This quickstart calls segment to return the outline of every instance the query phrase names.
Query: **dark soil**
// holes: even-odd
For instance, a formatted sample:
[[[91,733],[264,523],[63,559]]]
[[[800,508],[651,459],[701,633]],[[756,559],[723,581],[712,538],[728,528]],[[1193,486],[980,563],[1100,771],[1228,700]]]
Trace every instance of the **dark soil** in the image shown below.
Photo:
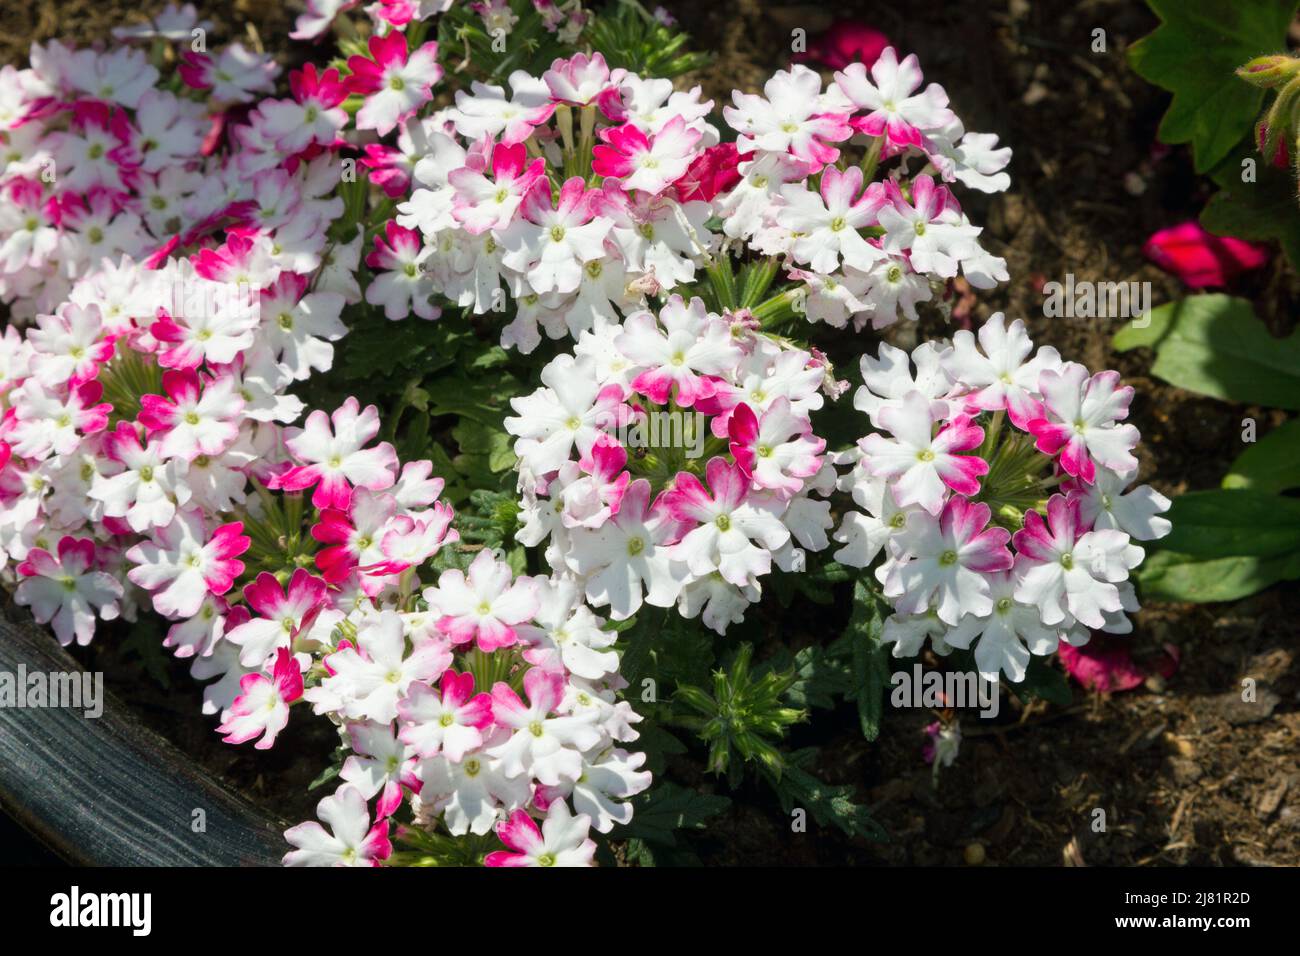
[[[1235,605],[1148,605],[1137,617],[1132,644],[1138,657],[1174,644],[1182,657],[1177,673],[1126,693],[1101,697],[1076,688],[1074,706],[1013,708],[1006,693],[996,722],[967,719],[961,757],[934,782],[920,751],[931,712],[889,711],[878,743],[864,742],[851,709],[818,714],[791,742],[821,747],[815,771],[832,784],[851,784],[892,838],[884,844],[852,840],[810,824],[808,834],[795,834],[768,790],[744,787],[730,812],[692,843],[706,863],[882,864],[1247,865],[1300,863],[1300,675],[1300,588],[1283,584]],[[1150,281],[1154,305],[1182,295],[1180,284],[1145,261],[1140,248],[1151,231],[1194,217],[1207,196],[1181,148],[1166,150],[1153,137],[1168,98],[1128,70],[1124,50],[1156,25],[1145,5],[1133,1],[934,3],[841,3],[833,15],[855,15],[884,31],[901,51],[916,51],[928,79],[942,83],[968,129],[995,132],[1014,149],[1011,191],[990,200],[966,190],[960,196],[994,251],[1008,259],[1011,283],[975,298],[966,324],[1000,311],[1026,320],[1035,339],[1094,369],[1117,368],[1138,391],[1131,418],[1143,433],[1141,478],[1168,494],[1215,486],[1239,451],[1241,419],[1253,415],[1265,430],[1278,422],[1268,410],[1236,407],[1191,395],[1148,377],[1149,353],[1116,354],[1108,343],[1123,321],[1044,318],[1044,280]],[[182,663],[168,662],[169,691],[147,677],[133,651],[97,642],[82,656],[152,726],[277,815],[295,822],[308,817],[318,795],[305,792],[335,743],[328,724],[299,714],[270,754],[222,745],[198,710],[200,696]],[[719,102],[732,87],[754,90],[789,59],[791,29],[819,32],[833,17],[827,5],[761,4],[752,0],[713,5],[664,2],[715,60],[694,79]],[[0,11],[0,62],[23,62],[28,40],[61,36],[88,42],[105,38],[121,12],[163,4],[65,0],[27,8]],[[1280,262],[1229,291],[1251,298],[1277,335],[1295,325],[1297,281]],[[252,21],[268,48],[282,48],[290,16],[278,3],[199,3],[221,28]],[[952,333],[938,316],[888,336],[899,343]],[[722,788],[698,772],[703,761],[677,761],[671,771],[682,781]],[[1259,704],[1243,708],[1239,686],[1249,676],[1259,683]],[[1107,52],[1091,52],[1093,29],[1106,30]],[[1093,832],[1096,809],[1105,810],[1106,832]]]

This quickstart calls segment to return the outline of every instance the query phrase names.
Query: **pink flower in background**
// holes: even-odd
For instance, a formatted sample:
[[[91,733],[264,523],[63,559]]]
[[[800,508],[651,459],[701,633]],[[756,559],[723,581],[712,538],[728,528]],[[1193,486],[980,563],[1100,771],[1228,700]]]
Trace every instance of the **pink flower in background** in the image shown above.
[[[806,51],[794,54],[792,61],[803,63],[815,63],[832,70],[840,70],[851,63],[860,62],[869,68],[873,65],[890,42],[883,33],[860,21],[849,19],[839,19],[810,42]]]
[[[1060,659],[1068,674],[1084,687],[1102,693],[1120,692],[1138,687],[1153,674],[1168,679],[1177,671],[1180,655],[1176,645],[1166,644],[1162,653],[1148,669],[1133,660],[1130,640],[1103,634],[1095,634],[1087,644],[1078,647],[1062,642],[1058,649]]]
[[[1178,277],[1191,288],[1211,288],[1225,286],[1242,273],[1264,267],[1273,256],[1268,246],[1231,237],[1212,235],[1194,220],[1152,233],[1143,248],[1145,256],[1162,269]]]
[[[724,142],[707,148],[691,163],[684,175],[673,184],[678,200],[683,203],[694,201],[712,202],[715,197],[733,188],[740,180],[739,163],[750,158],[750,153],[741,154],[733,142]]]

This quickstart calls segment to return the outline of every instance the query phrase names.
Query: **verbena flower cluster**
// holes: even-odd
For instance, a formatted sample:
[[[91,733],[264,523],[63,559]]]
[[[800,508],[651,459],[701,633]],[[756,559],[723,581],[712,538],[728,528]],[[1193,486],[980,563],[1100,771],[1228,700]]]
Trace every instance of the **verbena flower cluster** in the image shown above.
[[[775,74],[761,96],[737,92],[722,113],[738,138],[727,143],[706,119],[714,105],[698,89],[676,91],[670,81],[609,68],[600,53],[558,60],[540,77],[515,70],[506,87],[479,83],[456,93],[456,105],[402,130],[397,147],[371,146],[367,162],[394,199],[410,193],[367,261],[383,273],[366,294],[391,319],[439,316],[429,296],[435,292],[476,313],[502,312],[513,301],[515,317],[501,331],[501,344],[531,353],[543,336],[579,338],[647,307],[650,299],[687,285],[724,257],[749,253],[781,263],[798,286],[800,304],[812,321],[885,327],[932,297],[934,287],[960,275],[982,289],[1007,278],[1004,261],[986,252],[945,181],[989,192],[1007,188],[1010,149],[996,149],[996,136],[965,132],[936,83],[924,88],[915,56],[899,61],[891,48],[867,72],[860,63],[846,68],[826,90],[817,74],[803,65]],[[849,140],[866,145],[861,166],[836,166]],[[881,161],[900,158],[882,182],[872,178]]]
[[[833,556],[849,566],[866,567],[882,555],[875,574],[895,612],[884,624],[883,640],[894,644],[894,656],[914,656],[927,641],[938,654],[971,647],[983,676],[1023,681],[1030,656],[1051,654],[1062,640],[1076,646],[1087,642],[1092,629],[1128,634],[1138,604],[1129,576],[1145,553],[1134,541],[1149,541],[1169,533],[1169,500],[1146,484],[1126,491],[1137,473],[1138,429],[1125,421],[1133,393],[1113,370],[1092,374],[1079,363],[1063,361],[1053,347],[1035,349],[1022,323],[996,314],[975,333],[957,331],[951,345],[922,344],[910,354],[883,343],[876,358],[862,357],[863,384],[853,399],[875,430],[836,461],[853,467],[839,482],[862,510],[847,512],[833,537],[843,545]]]
[[[761,596],[761,579],[775,564],[785,570],[802,570],[806,549],[826,548],[835,473],[824,457],[825,441],[814,434],[809,414],[824,404],[825,365],[808,352],[790,346],[752,326],[708,312],[702,300],[673,295],[658,313],[635,312],[622,323],[583,333],[572,354],[559,355],[542,370],[543,388],[511,402],[519,416],[505,420],[507,429],[517,437],[523,527],[517,538],[529,546],[546,543],[545,556],[557,573],[577,578],[593,606],[608,606],[615,621],[633,616],[643,604],[677,608],[721,633]]]
[[[715,127],[712,101],[584,52],[434,101],[444,71],[427,27],[448,0],[378,0],[365,6],[370,37],[352,36],[354,0],[310,0],[292,35],[311,41],[340,26],[342,60],[289,71],[240,42],[208,50],[206,24],[189,4],[118,32],[110,50],[34,44],[29,68],[0,67],[0,297],[15,320],[0,337],[0,575],[63,644],[89,644],[100,622],[154,613],[167,623],[163,646],[187,660],[226,742],[271,748],[297,705],[333,723],[347,752],[315,821],[290,828],[287,864],[371,865],[445,858],[452,844],[493,866],[586,864],[650,782],[615,644],[617,626],[648,606],[675,610],[720,633],[743,619],[774,569],[799,574],[835,537],[837,562],[875,572],[895,612],[883,629],[898,655],[972,647],[981,672],[1023,680],[1029,656],[1128,626],[1137,545],[1168,532],[1167,501],[1146,486],[1125,492],[1136,471],[1126,389],[1113,371],[1092,375],[1001,319],[907,354],[882,344],[853,400],[875,429],[850,452],[829,453],[816,414],[846,391],[823,354],[774,331],[795,313],[838,327],[888,327],[960,277],[982,289],[1007,279],[1005,263],[985,250],[950,187],[1005,190],[1010,153],[993,136],[967,132],[912,56],[844,66],[829,85],[804,65],[776,73],[759,94],[735,92]],[[333,367],[354,319],[438,319],[448,304],[477,315],[504,314],[500,344],[530,354],[547,339],[570,339],[503,423],[517,456],[520,544],[540,547],[551,573],[529,577],[493,550],[461,541],[432,460],[401,461],[368,396],[350,395],[310,411],[301,396]],[[545,31],[570,44],[588,24],[581,4],[534,0]],[[507,36],[526,7],[488,0],[471,5],[486,31]],[[846,492],[862,511],[835,508],[835,492]]]
[[[591,862],[589,827],[605,832],[631,818],[627,798],[649,785],[642,756],[625,751],[639,717],[620,699],[614,637],[566,583],[518,576],[488,552],[423,584],[416,571],[458,538],[428,460],[399,464],[392,445],[378,441],[378,410],[350,398],[331,413],[306,410],[289,388],[332,365],[344,307],[359,303],[360,230],[346,241],[328,230],[342,215],[340,146],[351,121],[339,105],[351,92],[365,97],[354,127],[387,131],[427,102],[440,72],[432,42],[412,51],[396,30],[351,59],[348,77],[309,65],[289,76],[292,99],[258,99],[279,72],[270,59],[235,45],[214,53],[185,52],[164,73],[130,46],[108,53],[35,47],[30,70],[3,70],[6,214],[0,291],[14,315],[33,317],[25,334],[10,325],[0,343],[0,565],[17,577],[16,598],[65,643],[89,643],[97,624],[147,608],[170,622],[164,641],[205,685],[204,704],[228,742],[271,747],[298,701],[337,723],[351,753],[339,772],[345,785],[320,805],[332,834],[311,823],[290,829],[288,863],[376,863],[390,855],[390,817],[409,796],[417,829],[484,835],[500,820],[508,845],[529,853],[527,812],[546,815],[544,846],[531,862]],[[188,6],[126,39],[186,38],[205,28]]]

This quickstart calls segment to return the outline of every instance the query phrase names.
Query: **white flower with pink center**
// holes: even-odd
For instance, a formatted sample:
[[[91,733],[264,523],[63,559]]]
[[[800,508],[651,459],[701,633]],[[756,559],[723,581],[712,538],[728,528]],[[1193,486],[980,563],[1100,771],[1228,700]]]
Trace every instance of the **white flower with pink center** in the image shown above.
[[[120,581],[98,568],[95,542],[88,538],[79,539],[66,534],[59,541],[54,555],[42,548],[32,548],[17,569],[20,579],[15,594],[16,604],[30,608],[37,623],[51,625],[60,643],[86,645],[93,637],[96,619],[113,620],[119,616],[119,600],[124,592]]]

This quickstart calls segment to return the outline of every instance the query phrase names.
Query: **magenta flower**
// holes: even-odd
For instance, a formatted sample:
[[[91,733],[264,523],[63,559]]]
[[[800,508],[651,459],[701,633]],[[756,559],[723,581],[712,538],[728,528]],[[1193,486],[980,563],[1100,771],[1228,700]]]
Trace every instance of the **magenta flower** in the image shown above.
[[[1240,274],[1266,266],[1273,256],[1269,246],[1228,236],[1217,236],[1208,232],[1197,221],[1189,221],[1153,233],[1142,247],[1144,255],[1163,270],[1176,276],[1192,289],[1225,287]]]
[[[686,171],[673,185],[679,202],[684,203],[695,201],[710,202],[717,196],[732,189],[742,178],[738,169],[739,163],[751,159],[752,153],[741,154],[733,142],[724,142],[707,148],[697,155]]]
[[[791,58],[796,62],[815,62],[830,70],[840,70],[852,63],[859,62],[869,69],[890,44],[888,38],[881,32],[860,21],[849,19],[838,19],[810,43],[806,52],[796,54]]]

